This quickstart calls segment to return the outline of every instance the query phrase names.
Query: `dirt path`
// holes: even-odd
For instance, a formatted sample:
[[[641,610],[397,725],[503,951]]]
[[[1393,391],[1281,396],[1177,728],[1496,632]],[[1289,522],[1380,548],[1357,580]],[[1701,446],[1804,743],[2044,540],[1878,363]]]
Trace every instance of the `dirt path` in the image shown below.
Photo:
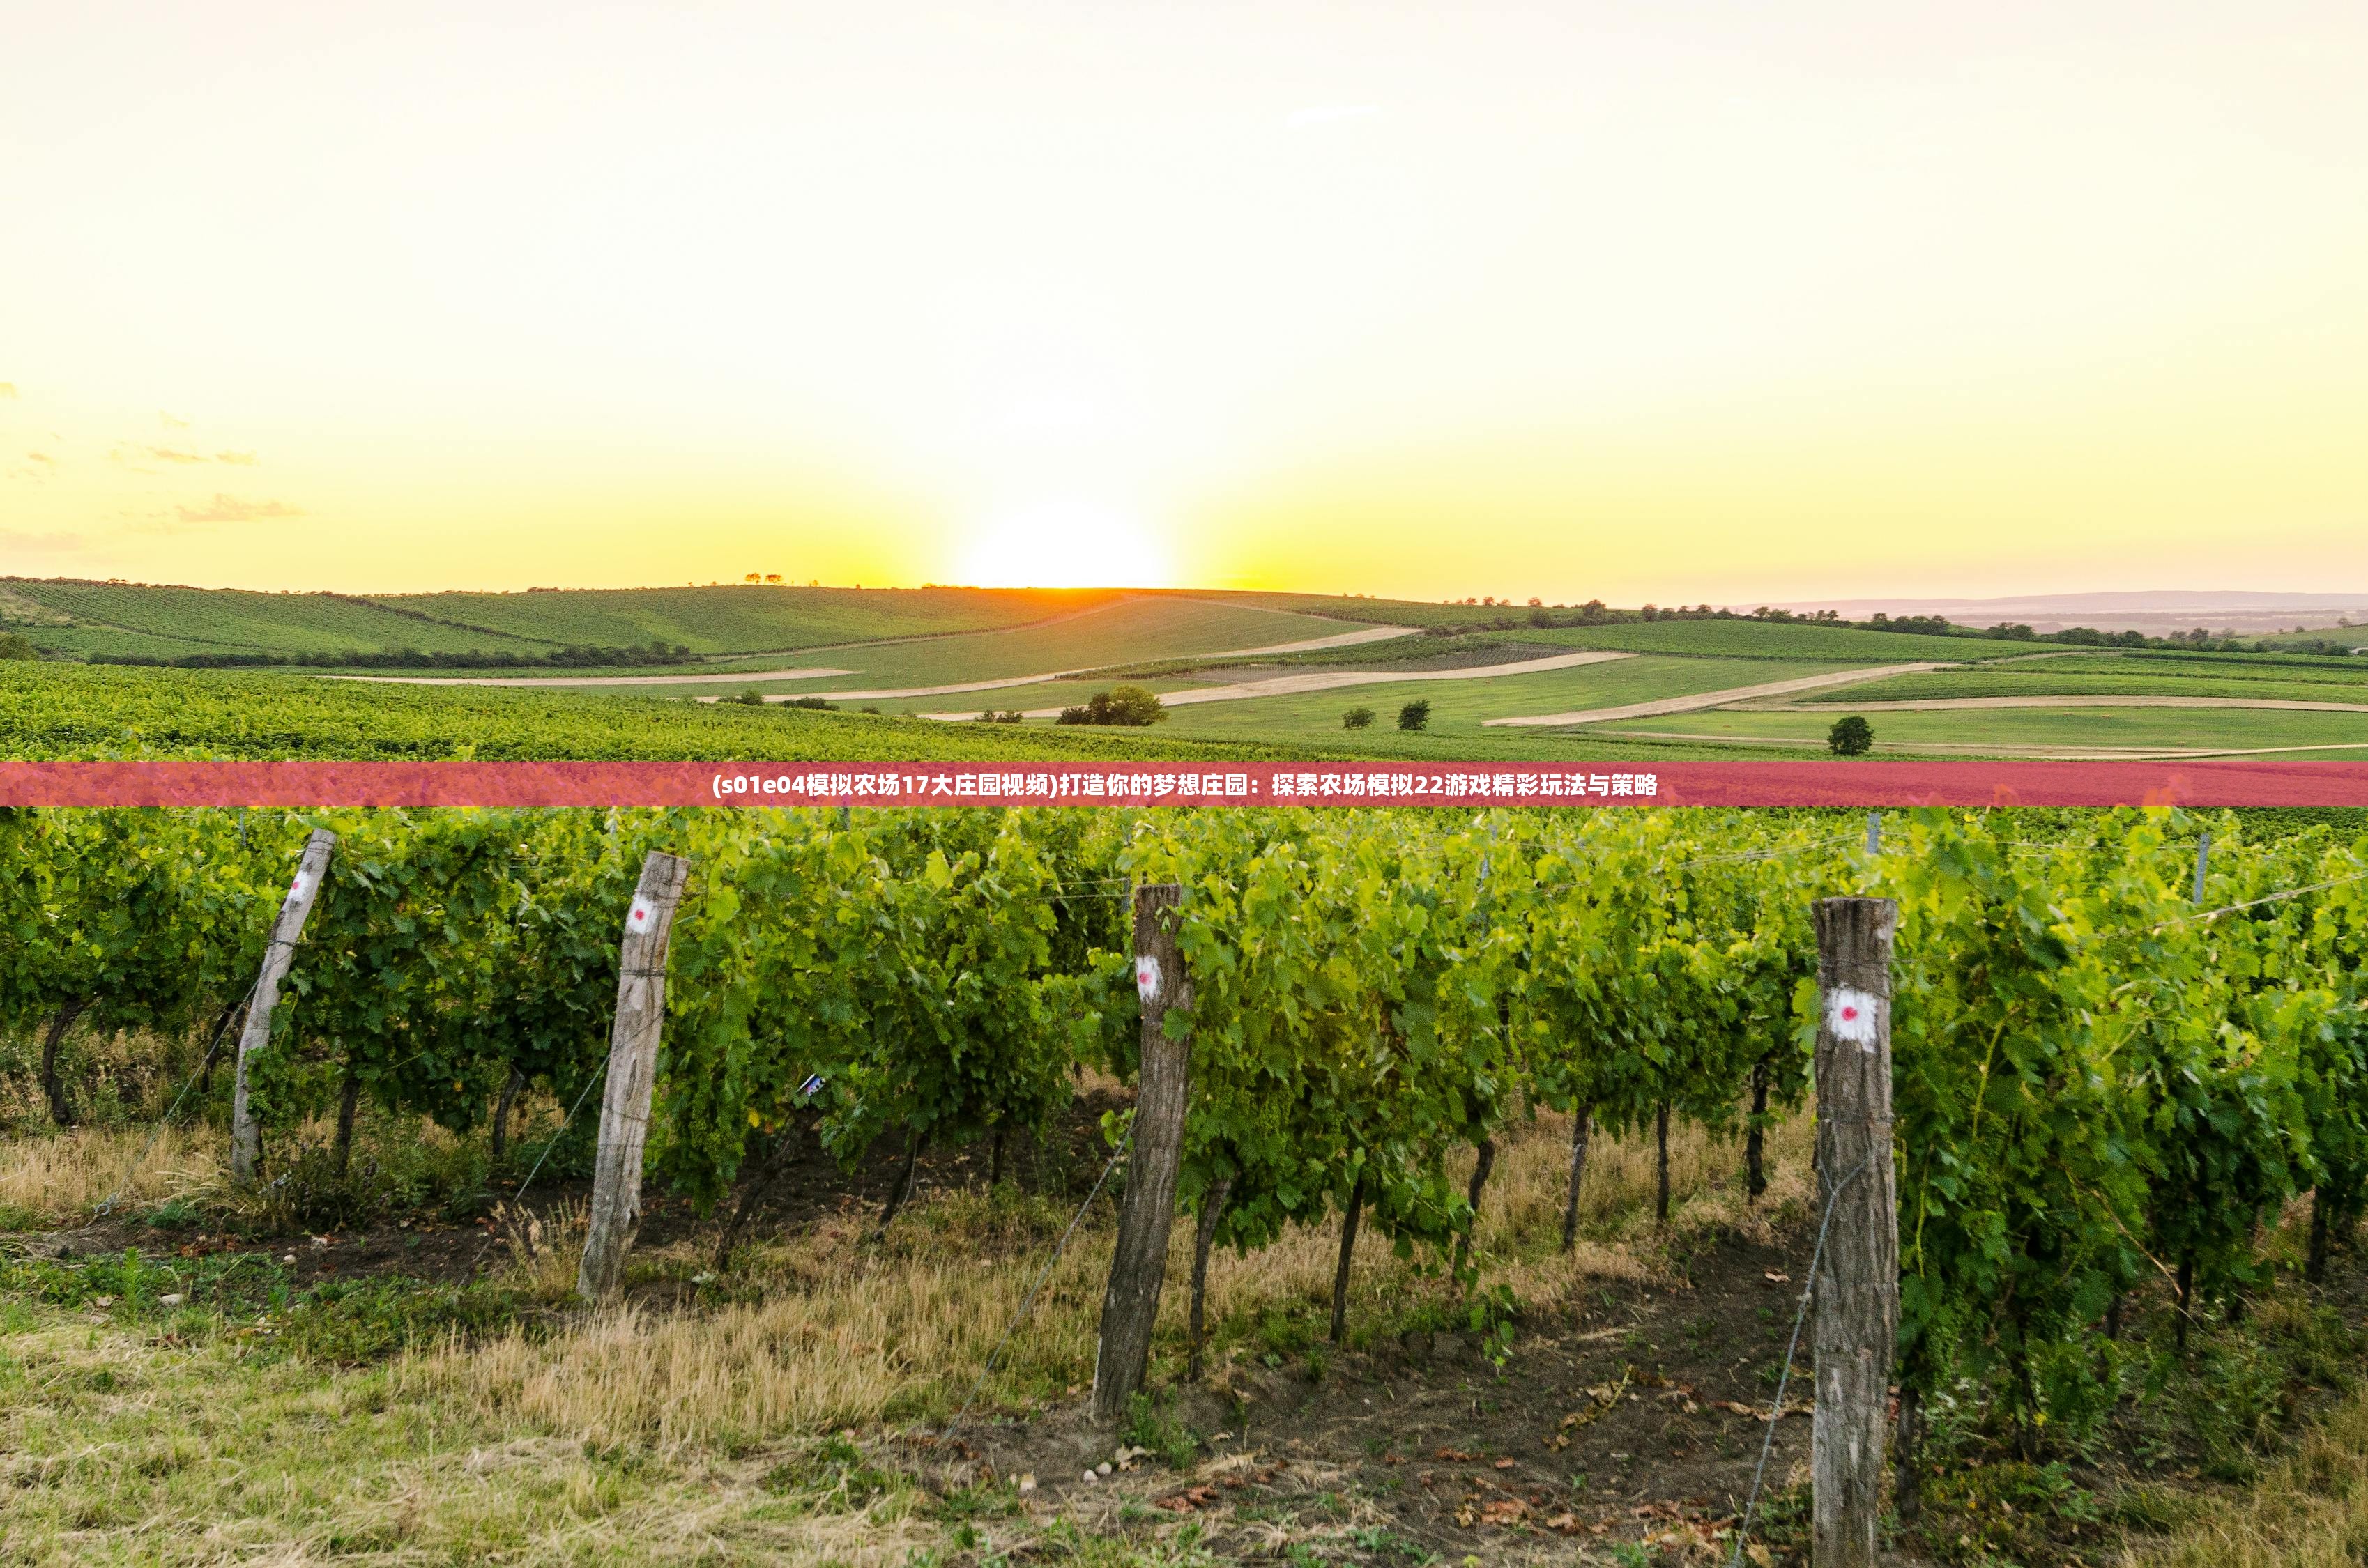
[[[1337,1358],[1327,1369],[1235,1359],[1202,1387],[1180,1390],[1184,1417],[1212,1435],[1204,1460],[1180,1471],[1150,1465],[1089,1481],[1083,1471],[1110,1457],[1113,1440],[1071,1406],[1026,1423],[975,1423],[962,1429],[962,1480],[985,1473],[1032,1478],[1031,1508],[1066,1516],[1101,1534],[1156,1509],[1200,1521],[1206,1547],[1223,1562],[1281,1557],[1290,1542],[1326,1548],[1314,1561],[1464,1560],[1511,1563],[1604,1562],[1614,1543],[1651,1542],[1651,1562],[1716,1561],[1717,1531],[1742,1511],[1797,1301],[1808,1240],[1790,1235],[1779,1245],[1721,1240],[1681,1260],[1674,1278],[1652,1283],[1575,1281],[1569,1303],[1536,1312],[1501,1366],[1491,1363],[1477,1335],[1415,1332]],[[1789,1392],[1770,1468],[1781,1486],[1807,1457],[1807,1379],[1799,1377]]]
[[[1946,666],[1937,663],[1920,662],[1844,671],[1615,707],[1538,716],[1506,717],[1484,721],[1484,725],[1495,727],[1555,727],[1667,715],[1726,706],[1738,701],[1870,681],[1901,674],[1924,673]]]
[[[1308,693],[1369,685],[1420,681],[1461,680],[1543,672],[1636,656],[1627,653],[1588,651],[1484,666],[1429,671],[1348,671],[1313,672],[1161,694],[1162,705],[1171,708],[1212,702]],[[930,713],[924,717],[944,721],[966,721],[977,718],[975,711]],[[1032,719],[1057,718],[1062,710],[1056,707],[1027,710],[1024,716]]]

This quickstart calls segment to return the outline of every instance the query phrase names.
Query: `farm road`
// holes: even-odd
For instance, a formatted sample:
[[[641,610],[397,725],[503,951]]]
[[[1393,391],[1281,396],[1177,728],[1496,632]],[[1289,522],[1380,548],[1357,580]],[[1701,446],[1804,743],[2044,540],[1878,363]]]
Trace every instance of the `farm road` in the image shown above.
[[[1626,652],[1588,651],[1483,666],[1431,671],[1332,671],[1306,673],[1161,694],[1161,703],[1167,708],[1197,704],[1309,693],[1369,685],[1484,678],[1543,672],[1636,656]],[[925,717],[945,721],[966,721],[978,717],[974,711],[931,713]],[[1058,707],[1026,710],[1025,718],[1057,718],[1062,710]]]
[[[1896,675],[1928,672],[1948,666],[1929,661],[1839,671],[1786,680],[1613,707],[1537,716],[1505,717],[1483,721],[1485,727],[1556,727],[1667,715],[1725,707],[1736,702],[1838,686],[1862,683]]]

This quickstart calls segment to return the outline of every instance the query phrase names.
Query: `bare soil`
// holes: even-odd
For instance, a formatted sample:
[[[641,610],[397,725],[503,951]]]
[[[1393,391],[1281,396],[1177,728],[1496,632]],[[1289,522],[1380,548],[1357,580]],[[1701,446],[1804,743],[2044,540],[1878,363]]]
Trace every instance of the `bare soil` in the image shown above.
[[[1644,1541],[1673,1562],[1711,1551],[1748,1501],[1798,1300],[1799,1248],[1721,1241],[1685,1261],[1678,1286],[1603,1286],[1573,1315],[1525,1326],[1499,1367],[1475,1335],[1422,1334],[1336,1359],[1317,1377],[1304,1367],[1232,1369],[1181,1396],[1178,1415],[1212,1439],[1211,1461],[1182,1472],[1145,1460],[1121,1467],[1111,1436],[1092,1427],[1080,1403],[1021,1425],[973,1424],[919,1447],[936,1449],[941,1484],[1029,1476],[1032,1509],[1115,1524],[1148,1506],[1204,1521],[1203,1544],[1222,1557],[1262,1557],[1313,1532],[1383,1562],[1392,1553],[1574,1561],[1581,1546]],[[1767,1460],[1771,1491],[1807,1459],[1805,1347]],[[1114,1461],[1109,1477],[1085,1478],[1103,1460]]]

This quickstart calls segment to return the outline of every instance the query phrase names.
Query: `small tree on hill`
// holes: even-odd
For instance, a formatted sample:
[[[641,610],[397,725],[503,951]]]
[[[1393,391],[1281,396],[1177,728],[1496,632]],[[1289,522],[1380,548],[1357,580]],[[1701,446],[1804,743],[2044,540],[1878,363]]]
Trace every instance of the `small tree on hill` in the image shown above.
[[[1843,756],[1860,756],[1872,750],[1874,737],[1871,725],[1862,716],[1850,715],[1837,721],[1831,727],[1827,739],[1828,749],[1834,755]]]
[[[1370,727],[1373,722],[1376,716],[1372,708],[1360,706],[1347,710],[1343,715],[1344,728],[1349,730],[1360,730]]]
[[[1396,728],[1405,732],[1420,732],[1426,730],[1431,708],[1429,699],[1417,699],[1405,704],[1398,712]]]
[[[1169,715],[1157,696],[1141,686],[1122,685],[1093,695],[1087,703],[1063,710],[1055,722],[1062,724],[1108,725],[1132,727],[1147,727],[1165,721]]]

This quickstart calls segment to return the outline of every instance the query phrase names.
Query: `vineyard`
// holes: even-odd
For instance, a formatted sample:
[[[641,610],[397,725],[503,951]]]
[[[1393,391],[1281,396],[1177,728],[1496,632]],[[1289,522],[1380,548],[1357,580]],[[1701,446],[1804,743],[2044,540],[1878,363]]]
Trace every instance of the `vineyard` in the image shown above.
[[[0,755],[11,759],[139,758],[428,760],[563,759],[868,761],[888,756],[931,760],[1085,759],[1275,756],[1273,747],[1099,732],[1012,733],[1009,728],[934,723],[845,711],[824,714],[791,709],[516,688],[417,687],[348,684],[273,674],[25,665],[0,684]]]
[[[2262,831],[2170,813],[1896,813],[1876,827],[1830,815],[1717,817],[1655,812],[0,812],[0,1023],[47,1118],[63,1126],[157,1104],[185,1123],[222,1116],[245,1006],[308,834],[336,835],[309,918],[241,1074],[260,1131],[264,1178],[336,1199],[360,1118],[411,1119],[506,1156],[535,1107],[536,1169],[573,1181],[588,1170],[635,879],[654,850],[689,862],[672,931],[645,1164],[653,1188],[716,1226],[717,1267],[791,1173],[888,1150],[894,1169],[874,1230],[892,1236],[923,1160],[973,1154],[994,1174],[1054,1133],[1084,1079],[1149,1082],[1130,889],[1174,885],[1172,1008],[1153,1038],[1190,1043],[1174,1199],[1191,1260],[1185,1312],[1163,1317],[1155,1367],[1199,1369],[1209,1271],[1320,1232],[1338,1251],[1325,1336],[1359,1343],[1349,1285],[1361,1248],[1388,1248],[1504,1362],[1525,1310],[1474,1244],[1502,1150],[1565,1127],[1561,1248],[1577,1245],[1591,1150],[1645,1149],[1666,1226],[1673,1142],[1734,1140],[1748,1200],[1770,1187],[1769,1143],[1807,1104],[1820,1006],[1812,904],[1848,894],[1897,902],[1891,1001],[1898,1246],[1898,1518],[1947,1477],[1918,1434],[1974,1425],[2033,1467],[2089,1443],[2123,1393],[2148,1310],[2180,1346],[2270,1288],[2263,1229],[2306,1202],[2306,1277],[2336,1267],[2368,1202],[2368,846],[2326,826]],[[144,1083],[87,1073],[74,1040],[148,1040]],[[1010,1368],[975,1367],[981,1412],[1027,1403]],[[1121,1096],[1101,1115],[1108,1164],[1125,1171],[1132,1102]],[[952,1415],[951,1384],[905,1395],[907,1415]]]

